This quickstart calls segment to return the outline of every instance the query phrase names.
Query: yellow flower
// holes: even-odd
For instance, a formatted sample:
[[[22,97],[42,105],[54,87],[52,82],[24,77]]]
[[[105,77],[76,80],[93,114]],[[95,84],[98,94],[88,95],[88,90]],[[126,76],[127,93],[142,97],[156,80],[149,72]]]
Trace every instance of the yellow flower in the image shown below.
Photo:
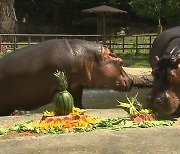
[[[63,130],[68,129],[70,132],[73,131],[73,128],[83,127],[86,128],[92,128],[94,124],[100,121],[99,119],[92,117],[86,114],[84,109],[76,108],[74,107],[71,114],[73,116],[71,117],[75,116],[79,117],[74,119],[74,120],[71,118],[67,118],[61,121],[57,120],[48,121],[44,120],[33,122],[32,121],[31,126],[35,128],[35,127],[40,129],[44,131],[54,130],[54,129],[58,127],[62,129]],[[52,112],[50,112],[46,110],[43,115],[46,116],[52,116],[55,114]]]
[[[64,120],[61,122],[61,126],[65,126],[66,125],[66,121]]]
[[[35,128],[35,127],[39,127],[39,122],[35,122],[35,121],[29,124],[31,125],[31,126]]]
[[[81,116],[79,115],[84,115],[84,114],[86,110],[74,107],[72,111],[71,115],[76,115]]]
[[[49,123],[45,122],[47,121],[43,121],[39,123],[39,127],[41,130],[45,130],[48,131],[49,129]]]
[[[73,120],[73,124],[72,122],[73,127],[78,127],[79,123],[78,125],[78,120]]]
[[[53,121],[49,123],[49,129],[54,130],[56,127],[55,123],[53,122],[55,121]]]
[[[145,114],[145,115],[153,112],[152,111],[151,109],[141,109],[140,112],[141,114]]]
[[[54,116],[56,114],[52,111],[53,112],[50,112],[46,110],[46,111],[43,112],[43,116]]]
[[[86,119],[87,122],[91,124],[94,124],[99,122],[100,120],[93,117],[88,116]]]
[[[78,123],[78,127],[87,127],[88,123],[85,121],[81,119],[79,119],[77,123]]]
[[[56,122],[54,123],[56,127],[61,127],[62,126],[62,122],[58,121],[54,121]]]

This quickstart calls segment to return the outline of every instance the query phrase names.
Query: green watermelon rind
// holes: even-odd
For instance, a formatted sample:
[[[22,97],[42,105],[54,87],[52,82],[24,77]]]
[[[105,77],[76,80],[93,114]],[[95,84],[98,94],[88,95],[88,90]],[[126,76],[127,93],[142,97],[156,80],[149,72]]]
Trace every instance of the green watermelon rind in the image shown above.
[[[72,112],[72,109],[74,105],[74,101],[72,95],[67,91],[65,91],[61,93],[56,93],[53,97],[53,104],[54,112],[58,115],[67,115]]]

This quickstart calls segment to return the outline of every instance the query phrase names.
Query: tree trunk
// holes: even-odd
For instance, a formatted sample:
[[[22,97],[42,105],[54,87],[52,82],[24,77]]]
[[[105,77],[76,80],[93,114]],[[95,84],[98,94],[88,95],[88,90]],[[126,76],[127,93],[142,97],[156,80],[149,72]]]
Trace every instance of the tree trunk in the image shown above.
[[[0,33],[2,34],[11,33],[15,33],[15,20],[16,20],[14,8],[14,0],[0,0]]]

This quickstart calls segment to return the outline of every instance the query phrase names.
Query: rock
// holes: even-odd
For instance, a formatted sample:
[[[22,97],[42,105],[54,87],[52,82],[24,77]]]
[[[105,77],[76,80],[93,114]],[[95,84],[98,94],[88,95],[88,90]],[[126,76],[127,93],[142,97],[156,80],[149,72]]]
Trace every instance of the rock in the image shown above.
[[[153,77],[150,75],[129,75],[131,79],[132,77],[134,84],[135,87],[149,87],[153,86]]]
[[[151,70],[153,69],[149,68],[135,68],[123,67],[126,73],[132,78],[134,82],[134,86],[137,87],[149,87],[153,86],[153,78],[151,74]]]

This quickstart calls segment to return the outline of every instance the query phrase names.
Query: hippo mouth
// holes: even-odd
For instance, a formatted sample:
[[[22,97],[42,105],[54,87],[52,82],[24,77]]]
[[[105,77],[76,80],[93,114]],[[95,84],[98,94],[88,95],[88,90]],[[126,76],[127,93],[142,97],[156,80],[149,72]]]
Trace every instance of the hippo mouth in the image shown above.
[[[173,114],[176,110],[178,107],[176,107],[170,108],[158,105],[156,106],[150,107],[152,110],[158,112],[156,113],[160,113],[166,115]]]
[[[115,90],[120,91],[130,91],[132,87],[133,83],[134,82],[130,79],[125,79],[125,81],[124,79],[122,83],[118,82],[116,82],[115,89]]]

